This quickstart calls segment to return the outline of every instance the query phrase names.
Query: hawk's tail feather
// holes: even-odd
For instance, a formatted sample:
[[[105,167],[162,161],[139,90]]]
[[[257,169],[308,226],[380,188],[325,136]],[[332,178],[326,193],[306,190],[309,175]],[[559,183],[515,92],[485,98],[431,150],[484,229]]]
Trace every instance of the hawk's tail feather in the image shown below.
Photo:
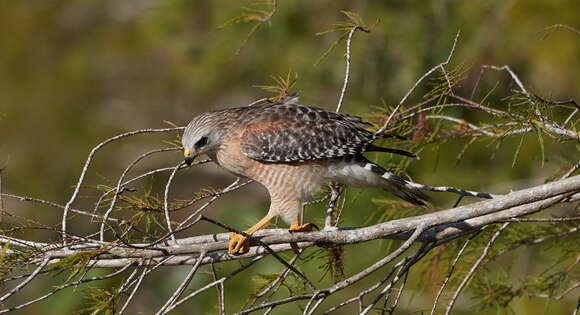
[[[432,199],[420,190],[420,188],[415,186],[410,183],[386,170],[380,166],[363,158],[360,162],[364,168],[378,175],[386,181],[382,187],[395,195],[415,205],[427,207],[425,201],[428,202]]]
[[[395,138],[399,140],[408,140],[408,138],[404,136],[399,135],[394,133],[383,133],[381,134],[375,134],[375,137],[378,138]]]
[[[450,192],[455,193],[461,196],[468,196],[480,198],[491,199],[493,198],[491,194],[460,189],[454,187],[444,186],[429,186],[407,181],[395,175],[376,164],[367,160],[363,157],[360,161],[361,165],[366,169],[371,171],[386,180],[385,188],[397,196],[413,204],[426,207],[425,201],[429,202],[432,200],[429,196],[422,192],[422,190],[438,192]]]
[[[368,187],[381,188],[388,191],[404,200],[418,206],[427,207],[427,203],[431,202],[431,197],[424,193],[424,191],[447,192],[455,193],[461,196],[468,196],[488,199],[493,198],[490,194],[459,189],[458,188],[442,186],[428,186],[405,180],[374,163],[368,160],[363,155],[351,155],[329,168],[328,180],[340,182],[353,187]]]
[[[465,190],[459,189],[454,187],[444,186],[429,186],[411,182],[407,183],[418,189],[439,192],[452,192],[462,196],[468,196],[489,199],[493,199],[492,195],[488,193]]]
[[[377,146],[373,144],[371,144],[366,146],[365,151],[368,152],[384,152],[396,154],[405,156],[413,158],[419,160],[419,156],[416,155],[408,151],[398,149],[388,148]]]

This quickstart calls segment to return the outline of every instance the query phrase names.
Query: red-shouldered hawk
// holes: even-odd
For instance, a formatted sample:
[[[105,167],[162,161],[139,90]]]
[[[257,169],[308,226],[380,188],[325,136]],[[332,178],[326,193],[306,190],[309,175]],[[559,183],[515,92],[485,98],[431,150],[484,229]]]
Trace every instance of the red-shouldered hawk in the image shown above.
[[[197,155],[204,153],[219,165],[238,176],[253,179],[266,187],[271,197],[270,209],[265,217],[245,232],[250,235],[264,226],[274,217],[279,216],[290,225],[290,231],[305,231],[311,229],[311,224],[299,225],[298,217],[304,200],[310,198],[326,182],[339,182],[349,186],[382,188],[413,204],[425,206],[424,200],[430,199],[420,189],[441,191],[442,189],[409,182],[404,180],[365,158],[362,153],[372,151],[389,152],[414,157],[414,154],[401,150],[379,147],[371,143],[382,136],[365,129],[372,125],[359,117],[341,113],[329,112],[319,108],[296,104],[297,98],[290,97],[278,102],[268,104],[226,109],[208,112],[195,117],[188,125],[182,137],[186,164],[191,164]],[[230,233],[229,253],[247,252],[250,245],[249,239],[239,234]],[[457,190],[459,194],[490,198],[486,194]]]

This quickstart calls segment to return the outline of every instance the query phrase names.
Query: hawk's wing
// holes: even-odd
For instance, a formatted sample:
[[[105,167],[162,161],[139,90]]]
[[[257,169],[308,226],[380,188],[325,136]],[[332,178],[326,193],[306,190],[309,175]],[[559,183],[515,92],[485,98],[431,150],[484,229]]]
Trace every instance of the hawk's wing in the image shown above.
[[[275,116],[280,120],[268,121],[259,121],[249,124],[241,135],[241,144],[243,153],[252,159],[270,162],[300,162],[319,159],[340,157],[362,153],[367,145],[374,140],[374,134],[362,128],[365,122],[354,116],[324,112],[324,116],[333,116],[328,119],[315,119],[314,115],[305,115],[303,119],[284,120],[284,115],[279,113]],[[316,116],[321,115],[317,111]]]

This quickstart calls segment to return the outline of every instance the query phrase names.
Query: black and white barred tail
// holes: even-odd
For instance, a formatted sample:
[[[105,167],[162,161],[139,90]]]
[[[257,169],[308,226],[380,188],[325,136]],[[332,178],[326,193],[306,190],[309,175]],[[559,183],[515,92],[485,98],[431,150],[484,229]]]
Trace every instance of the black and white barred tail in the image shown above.
[[[381,178],[382,182],[380,187],[389,191],[395,195],[411,203],[419,206],[426,207],[425,201],[430,201],[430,197],[425,194],[418,188],[414,186],[410,183],[388,171],[376,164],[367,160],[367,159],[359,155],[356,159],[356,163],[365,169],[377,175]]]
[[[492,195],[487,193],[464,190],[452,187],[446,186],[431,186],[410,182],[408,184],[418,189],[430,191],[441,192],[450,192],[458,194],[462,196],[469,196],[473,197],[489,199],[493,199]]]
[[[426,207],[426,202],[430,202],[430,197],[425,194],[422,190],[439,192],[452,192],[464,196],[469,196],[481,198],[492,198],[490,194],[464,190],[452,187],[439,187],[429,186],[407,181],[397,176],[378,165],[368,160],[361,155],[344,157],[340,162],[329,166],[330,180],[340,182],[349,186],[358,187],[368,187],[381,188],[387,190],[397,196],[413,204]]]

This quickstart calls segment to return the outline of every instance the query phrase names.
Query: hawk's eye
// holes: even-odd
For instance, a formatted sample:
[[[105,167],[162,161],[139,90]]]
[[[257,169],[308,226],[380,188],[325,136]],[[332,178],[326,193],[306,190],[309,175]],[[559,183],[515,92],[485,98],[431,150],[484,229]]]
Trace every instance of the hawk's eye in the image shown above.
[[[196,147],[199,148],[200,148],[206,145],[207,144],[208,138],[204,136],[205,137],[201,137],[200,140],[198,140],[195,144]]]

